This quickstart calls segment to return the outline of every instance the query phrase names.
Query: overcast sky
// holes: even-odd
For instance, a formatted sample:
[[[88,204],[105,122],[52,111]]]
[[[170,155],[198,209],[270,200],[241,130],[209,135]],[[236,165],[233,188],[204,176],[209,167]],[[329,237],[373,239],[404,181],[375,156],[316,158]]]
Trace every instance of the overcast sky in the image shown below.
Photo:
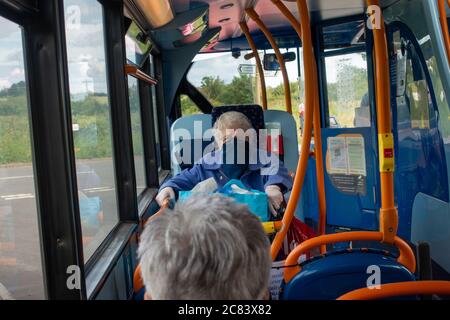
[[[23,61],[22,36],[21,30],[19,26],[7,20],[0,16],[0,90],[8,88],[13,84],[22,81],[24,81],[25,77]]]

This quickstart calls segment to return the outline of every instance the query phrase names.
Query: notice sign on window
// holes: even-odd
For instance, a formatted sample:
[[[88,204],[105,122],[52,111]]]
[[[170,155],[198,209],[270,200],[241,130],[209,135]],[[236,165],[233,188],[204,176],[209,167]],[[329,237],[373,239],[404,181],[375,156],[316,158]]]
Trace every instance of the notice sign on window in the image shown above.
[[[329,173],[332,174],[359,175],[366,176],[366,163],[365,154],[364,137],[328,137],[328,144],[329,166]]]
[[[346,141],[345,137],[328,137],[328,152],[330,159],[330,174],[347,174],[348,170],[347,150],[346,145]]]
[[[348,163],[348,174],[353,175],[362,175],[366,176],[366,165],[365,156],[364,139],[361,137],[347,137],[346,140],[347,145]]]

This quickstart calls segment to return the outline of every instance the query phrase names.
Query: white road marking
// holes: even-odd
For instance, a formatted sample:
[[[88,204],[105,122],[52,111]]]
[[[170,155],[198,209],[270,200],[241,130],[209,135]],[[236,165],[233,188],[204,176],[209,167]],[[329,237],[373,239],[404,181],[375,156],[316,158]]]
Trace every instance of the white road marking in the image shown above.
[[[34,176],[32,175],[25,175],[21,176],[16,176],[4,177],[0,177],[0,181],[11,180],[25,179],[34,178]],[[95,171],[87,171],[83,172],[77,172],[77,175],[88,174],[95,174]]]
[[[2,199],[7,201],[10,200],[16,200],[29,199],[33,199],[35,196],[32,194],[15,194],[13,195],[5,195],[1,196]]]
[[[112,191],[115,189],[111,187],[98,187],[96,188],[89,188],[83,189],[83,192],[91,193],[100,192],[107,192]]]
[[[10,293],[5,286],[1,283],[0,284],[0,300],[14,300],[14,299]]]
[[[20,179],[33,178],[33,176],[31,175],[27,175],[29,176],[17,176],[5,177],[1,177],[0,180],[13,180]]]

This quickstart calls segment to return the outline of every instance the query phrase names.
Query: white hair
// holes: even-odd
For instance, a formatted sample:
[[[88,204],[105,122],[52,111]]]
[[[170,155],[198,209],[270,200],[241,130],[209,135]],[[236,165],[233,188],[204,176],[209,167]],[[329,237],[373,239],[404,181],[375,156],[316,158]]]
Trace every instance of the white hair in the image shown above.
[[[246,115],[240,112],[233,111],[229,111],[222,114],[216,121],[214,125],[214,136],[215,140],[220,147],[227,138],[227,131],[232,131],[241,130],[246,133],[248,130],[253,129],[251,122]]]
[[[173,210],[168,210],[148,224],[143,232],[138,250],[143,279],[147,292],[153,299],[188,300],[247,300],[262,299],[268,290],[268,283],[271,266],[270,244],[259,219],[249,211],[247,206],[236,203],[233,199],[218,195],[194,196],[183,202],[177,204]]]

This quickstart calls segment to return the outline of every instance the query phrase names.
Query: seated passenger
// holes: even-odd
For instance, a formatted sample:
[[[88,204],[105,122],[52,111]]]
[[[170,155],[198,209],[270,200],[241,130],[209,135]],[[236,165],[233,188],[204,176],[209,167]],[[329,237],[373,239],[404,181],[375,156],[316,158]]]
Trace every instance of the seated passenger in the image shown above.
[[[240,137],[245,133],[250,132],[253,128],[250,121],[243,113],[231,111],[225,113],[218,118],[214,126],[214,135],[216,146],[215,150],[207,154],[191,168],[185,170],[162,185],[156,199],[160,206],[167,198],[176,199],[179,191],[189,191],[203,181],[213,178],[219,188],[224,186],[230,179],[239,179],[247,188],[267,192],[270,210],[275,216],[284,200],[283,193],[289,191],[292,186],[292,178],[283,164],[276,155],[267,156],[267,152],[258,150],[256,139],[249,141],[249,135],[245,134],[245,138]],[[236,146],[242,145],[243,138],[245,140],[245,149],[235,149]],[[266,161],[262,161],[261,153],[266,155]],[[231,152],[234,161],[229,161]],[[246,161],[238,161],[244,157]],[[245,157],[240,156],[245,153]]]
[[[146,299],[167,300],[246,300],[263,299],[267,297],[271,265],[270,244],[259,220],[247,208],[222,195],[215,194],[208,196],[194,196],[176,205],[173,210],[168,209],[165,213],[152,221],[146,226],[142,234],[138,251],[141,267],[141,271],[146,291]]]

